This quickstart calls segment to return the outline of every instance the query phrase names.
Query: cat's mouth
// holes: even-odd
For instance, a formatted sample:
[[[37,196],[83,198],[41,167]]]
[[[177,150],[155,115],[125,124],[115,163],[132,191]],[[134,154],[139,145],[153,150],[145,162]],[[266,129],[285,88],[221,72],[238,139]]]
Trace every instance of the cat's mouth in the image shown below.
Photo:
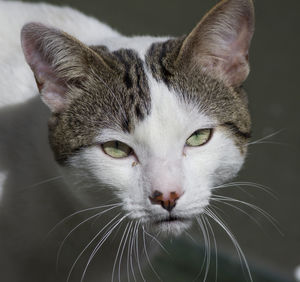
[[[174,216],[170,215],[170,216],[163,219],[160,219],[153,222],[158,225],[158,224],[169,223],[184,222],[188,220],[182,217]]]
[[[180,216],[169,215],[168,217],[162,218],[157,219],[153,221],[153,225],[154,229],[156,229],[160,231],[162,231],[162,233],[173,234],[177,235],[181,234],[183,230],[187,229],[191,226],[191,222],[192,222],[189,218],[179,217]]]

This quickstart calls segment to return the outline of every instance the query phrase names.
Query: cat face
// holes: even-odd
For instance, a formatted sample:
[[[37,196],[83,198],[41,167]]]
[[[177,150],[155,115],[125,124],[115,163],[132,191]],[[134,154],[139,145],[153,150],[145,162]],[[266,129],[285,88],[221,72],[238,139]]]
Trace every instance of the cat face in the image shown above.
[[[100,186],[110,186],[123,202],[125,211],[132,212],[131,218],[140,219],[144,222],[151,222],[155,228],[161,228],[165,230],[179,231],[190,224],[190,220],[195,216],[199,215],[208,204],[212,187],[234,176],[240,168],[243,162],[245,154],[245,144],[235,134],[230,127],[222,124],[215,118],[207,113],[199,111],[198,107],[193,104],[188,104],[178,98],[178,93],[169,90],[166,85],[153,80],[148,84],[151,91],[151,113],[142,120],[136,123],[133,131],[129,133],[114,129],[99,130],[99,134],[94,139],[94,145],[83,149],[76,155],[68,159],[68,164],[78,170],[83,180],[85,176],[82,172],[88,168],[86,178],[96,179]],[[106,154],[101,145],[111,140],[117,140],[129,146],[133,150],[127,157],[118,158]],[[156,190],[167,196],[173,192],[180,196],[171,212],[163,207],[160,201],[156,204],[150,200]],[[186,144],[190,136],[198,130],[211,128],[211,136],[206,144],[199,146],[190,146]],[[170,213],[173,218],[178,220],[170,221]],[[121,149],[126,153],[126,149]]]
[[[246,0],[221,1],[186,37],[154,43],[146,48],[147,52],[143,55],[133,49],[119,49],[112,52],[104,46],[88,47],[65,33],[39,24],[28,24],[22,30],[22,41],[24,54],[35,75],[42,97],[53,113],[49,123],[49,140],[56,159],[61,166],[74,191],[78,189],[84,192],[87,183],[104,190],[112,198],[116,197],[129,217],[151,225],[154,229],[178,233],[189,226],[193,218],[202,213],[208,204],[212,188],[235,176],[244,162],[247,141],[250,135],[250,119],[247,107],[247,100],[241,86],[248,73],[248,50],[253,31],[253,2]]]

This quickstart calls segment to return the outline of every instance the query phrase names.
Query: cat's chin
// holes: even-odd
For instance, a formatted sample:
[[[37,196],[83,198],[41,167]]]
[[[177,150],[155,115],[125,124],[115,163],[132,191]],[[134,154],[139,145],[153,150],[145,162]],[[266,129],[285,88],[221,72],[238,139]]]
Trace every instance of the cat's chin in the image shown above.
[[[192,220],[178,217],[168,217],[170,218],[162,219],[153,222],[152,228],[164,234],[172,234],[176,236],[181,234],[184,231],[190,227],[192,223]]]

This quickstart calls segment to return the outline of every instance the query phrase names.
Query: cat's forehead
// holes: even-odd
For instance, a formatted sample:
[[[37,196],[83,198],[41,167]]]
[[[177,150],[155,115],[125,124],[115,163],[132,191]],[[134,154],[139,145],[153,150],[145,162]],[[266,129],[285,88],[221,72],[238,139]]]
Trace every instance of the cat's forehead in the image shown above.
[[[200,105],[199,98],[201,93],[197,93],[196,98],[188,94],[190,89],[180,89],[174,84],[168,82],[166,76],[172,75],[164,66],[163,62],[166,58],[174,61],[171,54],[176,54],[178,48],[181,44],[182,39],[166,40],[150,44],[146,50],[122,49],[118,49],[108,53],[112,60],[117,63],[117,67],[119,71],[118,88],[115,88],[114,83],[110,84],[110,91],[106,92],[112,104],[116,98],[119,102],[116,107],[110,110],[106,110],[105,113],[113,113],[113,116],[119,118],[115,120],[111,117],[110,124],[105,127],[111,126],[118,130],[122,129],[124,133],[133,135],[135,139],[146,141],[148,146],[152,143],[167,141],[176,140],[183,136],[200,128],[211,127],[216,123],[216,119],[207,115]],[[97,46],[94,50],[100,50]]]
[[[151,112],[145,119],[137,123],[132,134],[134,140],[141,144],[146,146],[154,153],[162,155],[175,148],[177,144],[184,144],[186,139],[195,131],[200,128],[209,128],[214,127],[217,123],[215,119],[206,115],[205,113],[201,113],[195,105],[187,103],[176,93],[167,87],[165,83],[157,81],[148,73],[148,82],[151,95]]]

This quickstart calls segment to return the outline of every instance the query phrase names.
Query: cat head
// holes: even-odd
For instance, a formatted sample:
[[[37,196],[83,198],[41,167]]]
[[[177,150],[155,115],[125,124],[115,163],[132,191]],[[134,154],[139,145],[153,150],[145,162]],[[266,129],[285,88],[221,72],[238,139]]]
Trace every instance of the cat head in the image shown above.
[[[248,51],[254,28],[254,15],[252,0],[224,0],[211,10],[187,36],[154,43],[148,47],[144,57],[133,49],[120,49],[112,52],[104,46],[87,46],[64,32],[35,23],[26,24],[22,31],[22,46],[27,61],[34,73],[42,99],[52,112],[49,124],[49,140],[56,159],[75,190],[79,187],[82,193],[88,193],[87,184],[91,183],[98,190],[104,189],[112,198],[116,197],[129,217],[164,231],[179,232],[190,225],[192,219],[203,213],[210,200],[212,188],[235,176],[243,164],[251,126],[246,97],[242,85],[249,72]]]

